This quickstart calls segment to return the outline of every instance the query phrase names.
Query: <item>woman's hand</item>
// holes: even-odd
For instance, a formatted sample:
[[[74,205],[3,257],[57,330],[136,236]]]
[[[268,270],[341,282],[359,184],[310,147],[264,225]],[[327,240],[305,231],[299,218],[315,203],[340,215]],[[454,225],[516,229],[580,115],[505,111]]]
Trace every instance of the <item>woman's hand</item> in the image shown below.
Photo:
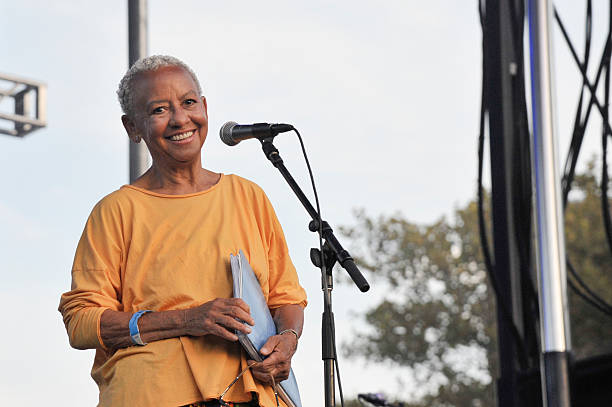
[[[251,369],[253,376],[259,381],[265,384],[272,385],[273,383],[271,377],[274,377],[275,383],[288,379],[291,366],[291,359],[297,348],[298,341],[296,335],[290,332],[283,333],[285,334],[271,336],[260,350],[260,353],[265,357],[264,361],[255,365]]]
[[[164,339],[189,335],[194,336],[201,336],[210,334],[218,336],[231,341],[235,341],[239,338],[234,334],[234,329],[248,334],[251,329],[236,318],[253,326],[254,321],[251,317],[248,305],[240,299],[217,298],[199,306],[189,309],[145,313],[138,321],[140,336],[145,343]],[[100,324],[101,337],[106,347],[112,349],[124,348],[133,345],[128,326],[132,313],[109,310],[105,310],[101,317]]]
[[[237,341],[238,337],[234,333],[235,329],[246,334],[251,332],[251,328],[239,321],[243,321],[250,325],[254,325],[254,321],[250,315],[250,311],[249,307],[243,300],[236,298],[218,298],[186,311],[186,324],[187,334],[192,336],[215,335],[230,341]]]
[[[261,348],[260,353],[265,357],[264,361],[251,368],[253,376],[259,381],[266,384],[272,384],[272,376],[277,383],[288,378],[291,366],[291,359],[297,349],[298,337],[301,335],[304,317],[303,307],[298,304],[289,304],[273,309],[271,312],[277,328],[280,332],[287,331],[281,335],[277,335],[271,336]]]

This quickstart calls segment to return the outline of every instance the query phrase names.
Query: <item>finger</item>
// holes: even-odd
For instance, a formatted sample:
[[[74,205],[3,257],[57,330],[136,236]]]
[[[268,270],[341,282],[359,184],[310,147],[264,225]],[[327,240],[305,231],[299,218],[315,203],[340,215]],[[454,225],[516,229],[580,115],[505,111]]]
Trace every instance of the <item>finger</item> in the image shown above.
[[[216,320],[216,324],[230,331],[235,330],[239,331],[245,334],[251,333],[252,329],[247,325],[242,322],[237,320],[233,317],[225,315],[219,315]]]
[[[270,379],[272,371],[272,366],[264,366],[263,362],[257,362],[251,367],[251,371],[254,378],[263,383],[271,384],[271,379]],[[249,364],[254,361],[247,361],[248,365]]]
[[[232,317],[220,314],[209,315],[203,324],[204,334],[212,334],[231,341],[239,340],[236,334],[237,331],[247,334],[251,332],[251,328]]]
[[[206,303],[211,309],[216,310],[222,312],[225,310],[230,309],[235,307],[240,309],[246,313],[250,315],[250,309],[248,305],[242,299],[236,298],[217,298]]]
[[[288,369],[278,369],[276,375],[275,373],[274,377],[277,383],[288,379],[290,370]]]
[[[232,317],[237,318],[251,325],[256,324],[250,314],[250,309],[248,305],[242,300],[237,298],[226,298],[224,299],[216,299],[217,303],[215,305],[215,309],[218,313],[229,315]]]
[[[247,359],[247,366],[252,369],[255,368],[257,368],[263,362],[259,362],[251,359]]]
[[[261,347],[260,352],[262,355],[267,356],[271,354],[277,346],[279,343],[280,339],[279,335],[276,335],[269,337],[265,344]]]
[[[286,360],[277,352],[273,352],[272,355],[268,356],[262,363],[262,370],[265,370],[269,372],[273,370],[283,363]]]
[[[260,351],[260,353],[267,355],[273,353],[271,352],[277,351],[287,355],[287,358],[291,358],[297,349],[297,341],[293,335],[276,335],[269,338]]]
[[[282,381],[287,379],[291,367],[290,360],[286,360],[281,358],[279,358],[269,365],[264,363],[264,365],[260,371],[263,375],[265,373],[272,374],[276,380]],[[274,357],[271,356],[269,359]]]
[[[275,372],[272,372],[264,371],[256,369],[252,369],[252,374],[255,379],[260,382],[267,385],[271,385],[274,383],[273,382],[272,378],[275,377]]]
[[[272,371],[273,372],[267,376],[272,377],[273,377],[275,382],[278,383],[287,379],[289,375],[289,369],[287,368],[276,368]]]
[[[253,373],[253,377],[259,382],[260,382],[265,385],[273,385],[272,378],[269,374],[261,374],[254,372]]]
[[[213,326],[208,329],[208,334],[214,335],[230,341],[234,342],[238,340],[238,336],[233,332],[220,325],[214,324]]]
[[[254,374],[261,375],[269,375],[271,371],[271,367],[269,366],[263,366],[263,364],[259,364],[252,367],[251,370]]]
[[[285,380],[289,377],[290,367],[291,369],[290,361],[286,360],[272,360],[275,359],[281,359],[274,356],[277,354],[275,354],[265,360],[257,366],[254,366],[251,370],[254,378],[266,384],[273,384],[272,376],[277,383]]]
[[[229,304],[239,307],[246,312],[250,314],[250,308],[248,304],[243,300],[239,298],[230,298],[226,300],[228,300]]]
[[[237,318],[247,323],[252,326],[256,323],[248,311],[246,311],[242,308],[237,306],[232,306],[229,311],[233,317]]]
[[[274,352],[273,354],[264,360],[261,367],[267,371],[284,370],[289,369],[291,360],[287,355],[284,355],[278,352]]]

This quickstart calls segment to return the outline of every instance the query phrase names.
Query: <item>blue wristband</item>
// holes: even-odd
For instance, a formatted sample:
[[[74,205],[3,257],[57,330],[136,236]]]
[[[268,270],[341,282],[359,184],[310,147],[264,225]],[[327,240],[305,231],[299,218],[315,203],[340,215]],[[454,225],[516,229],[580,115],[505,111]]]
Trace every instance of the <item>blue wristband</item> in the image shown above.
[[[142,346],[147,345],[141,339],[139,330],[138,325],[138,319],[144,314],[153,311],[149,310],[141,310],[133,314],[129,322],[129,328],[130,334],[133,344]]]

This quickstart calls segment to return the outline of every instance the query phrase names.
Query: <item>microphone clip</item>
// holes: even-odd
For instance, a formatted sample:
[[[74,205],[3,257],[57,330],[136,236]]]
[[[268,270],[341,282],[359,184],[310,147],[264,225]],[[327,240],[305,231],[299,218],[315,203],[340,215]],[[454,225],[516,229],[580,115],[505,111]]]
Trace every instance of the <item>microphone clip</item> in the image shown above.
[[[278,149],[274,146],[273,141],[274,136],[270,136],[272,137],[267,137],[260,140],[262,147],[262,149],[266,157],[277,169],[279,165],[283,164],[283,161],[279,153]]]

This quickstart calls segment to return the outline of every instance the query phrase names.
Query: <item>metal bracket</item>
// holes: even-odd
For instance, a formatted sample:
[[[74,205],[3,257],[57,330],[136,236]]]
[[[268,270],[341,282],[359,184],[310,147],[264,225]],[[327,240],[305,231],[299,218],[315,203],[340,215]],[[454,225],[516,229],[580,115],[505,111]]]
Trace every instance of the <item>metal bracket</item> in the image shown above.
[[[31,132],[40,128],[46,127],[46,95],[47,85],[41,82],[20,78],[10,75],[0,74],[0,133],[19,137],[23,137]],[[13,99],[13,109],[8,112],[4,111],[9,104],[2,101],[7,97]],[[11,122],[8,127],[4,126],[5,122]],[[9,126],[12,122],[12,128]]]

